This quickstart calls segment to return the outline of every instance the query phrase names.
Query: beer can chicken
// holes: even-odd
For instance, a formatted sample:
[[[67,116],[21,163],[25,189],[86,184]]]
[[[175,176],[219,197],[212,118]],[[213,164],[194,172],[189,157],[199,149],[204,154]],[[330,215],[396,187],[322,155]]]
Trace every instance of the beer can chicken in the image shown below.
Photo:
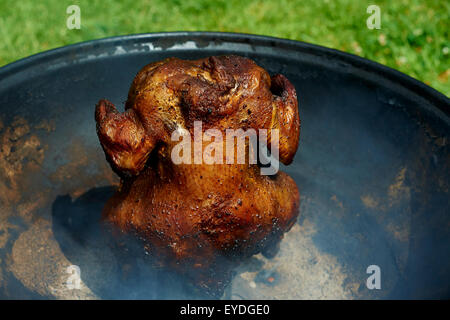
[[[104,207],[102,215],[104,221],[124,233],[140,239],[142,249],[156,262],[181,274],[196,287],[215,296],[220,295],[230,281],[233,268],[242,260],[258,253],[272,254],[285,233],[293,226],[299,214],[299,193],[295,181],[282,171],[267,175],[261,173],[262,164],[247,157],[244,163],[226,161],[227,151],[223,142],[223,154],[217,148],[215,156],[224,157],[222,162],[195,161],[196,151],[183,150],[183,157],[189,161],[174,161],[173,155],[182,138],[174,139],[174,132],[189,133],[188,145],[195,146],[195,123],[201,123],[201,134],[212,128],[225,137],[228,129],[267,130],[266,148],[272,150],[271,130],[278,129],[279,139],[276,149],[279,161],[286,165],[292,162],[299,143],[300,123],[296,90],[286,77],[278,74],[273,76],[248,58],[230,55],[205,58],[193,61],[171,58],[147,65],[136,76],[129,91],[124,112],[119,112],[111,102],[101,99],[96,106],[95,115],[98,136],[108,162],[121,179],[120,187]],[[213,139],[200,142],[200,153],[206,152]],[[247,139],[245,144],[247,153],[251,149]]]

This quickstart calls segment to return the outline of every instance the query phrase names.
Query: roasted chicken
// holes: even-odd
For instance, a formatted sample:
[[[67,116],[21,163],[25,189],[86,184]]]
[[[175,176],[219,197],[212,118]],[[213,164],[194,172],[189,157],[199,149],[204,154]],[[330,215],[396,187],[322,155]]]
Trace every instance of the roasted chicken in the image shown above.
[[[135,235],[143,242],[143,247],[159,264],[173,269],[183,274],[196,286],[214,295],[220,294],[231,278],[232,267],[244,258],[260,252],[270,254],[282,237],[297,220],[299,205],[299,193],[294,180],[282,172],[271,175],[261,175],[260,162],[230,163],[225,162],[226,151],[224,146],[223,163],[198,163],[194,162],[195,152],[188,154],[191,163],[174,163],[172,156],[175,146],[180,142],[173,139],[174,131],[189,133],[194,145],[194,123],[201,120],[203,133],[214,128],[225,135],[227,129],[279,130],[278,152],[280,161],[285,164],[291,164],[298,146],[300,125],[295,87],[282,75],[269,76],[267,72],[249,59],[237,56],[219,56],[192,61],[171,58],[145,66],[136,76],[130,88],[124,112],[120,113],[110,101],[100,100],[96,107],[95,116],[98,136],[108,161],[113,169],[121,178],[120,188],[107,203],[103,212],[103,219],[125,233]],[[212,140],[201,142],[201,152],[205,151]],[[265,142],[269,151],[272,143],[270,131]],[[246,139],[246,151],[250,152],[251,146]]]

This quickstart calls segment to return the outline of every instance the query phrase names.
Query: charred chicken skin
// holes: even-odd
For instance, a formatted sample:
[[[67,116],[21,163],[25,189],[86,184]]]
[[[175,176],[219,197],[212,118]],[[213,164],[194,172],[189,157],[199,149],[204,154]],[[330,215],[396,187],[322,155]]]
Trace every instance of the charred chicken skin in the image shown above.
[[[121,178],[121,184],[117,192],[107,203],[103,211],[103,219],[124,233],[137,235],[142,241],[145,249],[161,265],[170,267],[183,274],[195,285],[215,295],[220,294],[231,278],[232,267],[240,260],[260,252],[269,253],[295,222],[298,215],[299,195],[297,187],[292,178],[282,172],[269,176],[260,174],[259,165],[250,163],[216,164],[174,163],[171,157],[173,149],[178,142],[170,138],[175,130],[184,129],[194,137],[194,121],[201,121],[203,131],[214,127],[225,134],[226,129],[279,129],[279,160],[286,165],[291,163],[298,147],[300,124],[296,91],[292,84],[282,75],[271,76],[250,59],[236,56],[219,56],[192,61],[171,58],[145,66],[136,76],[130,88],[124,112],[120,113],[110,101],[102,100],[97,104],[95,114],[98,136],[108,161],[113,169]],[[210,142],[202,142],[203,151]],[[272,140],[268,138],[268,148]]]

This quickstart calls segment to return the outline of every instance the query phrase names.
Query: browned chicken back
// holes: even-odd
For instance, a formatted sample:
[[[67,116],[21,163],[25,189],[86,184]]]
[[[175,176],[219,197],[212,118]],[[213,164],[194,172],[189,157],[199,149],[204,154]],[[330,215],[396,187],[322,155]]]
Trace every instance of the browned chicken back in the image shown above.
[[[100,100],[96,107],[97,132],[106,157],[113,169],[121,178],[121,187],[104,207],[103,218],[126,233],[135,234],[142,240],[146,251],[162,265],[170,267],[184,274],[197,286],[211,292],[220,293],[230,279],[231,268],[239,260],[260,252],[269,252],[297,220],[299,204],[298,188],[292,178],[281,172],[269,176],[261,174],[261,165],[246,157],[244,163],[236,163],[238,147],[232,153],[233,163],[226,161],[229,151],[224,143],[212,153],[217,162],[197,161],[210,147],[211,142],[220,142],[217,136],[200,142],[199,149],[195,150],[196,124],[201,123],[201,135],[214,130],[226,137],[228,129],[254,130],[259,133],[263,128],[269,133],[265,142],[270,151],[273,146],[273,128],[279,131],[278,153],[280,161],[285,164],[291,163],[298,147],[300,124],[296,91],[292,84],[282,75],[271,76],[249,59],[236,56],[220,56],[191,61],[172,58],[145,66],[135,78],[129,92],[124,113],[119,113],[111,102]],[[180,142],[184,136],[192,147],[179,153]],[[250,154],[250,144],[246,139],[245,151]],[[174,155],[180,155],[185,161],[174,161]],[[238,140],[232,140],[235,146]]]

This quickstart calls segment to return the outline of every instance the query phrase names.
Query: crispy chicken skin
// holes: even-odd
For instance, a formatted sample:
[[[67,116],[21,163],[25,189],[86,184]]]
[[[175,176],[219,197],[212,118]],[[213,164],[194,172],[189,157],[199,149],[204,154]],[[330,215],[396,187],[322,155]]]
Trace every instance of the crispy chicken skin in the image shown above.
[[[171,135],[174,130],[187,129],[194,138],[194,121],[202,121],[202,130],[218,129],[226,136],[225,129],[279,129],[279,160],[286,165],[291,163],[298,147],[300,124],[296,91],[292,84],[282,75],[271,76],[249,59],[236,56],[220,56],[191,61],[172,58],[147,65],[137,74],[130,88],[124,112],[119,113],[111,102],[102,100],[97,104],[95,114],[98,136],[108,161],[113,169],[121,178],[120,188],[107,203],[103,212],[103,219],[125,233],[137,235],[143,242],[146,251],[162,265],[168,266],[185,275],[195,285],[215,295],[220,294],[231,278],[232,267],[240,260],[260,252],[269,253],[294,223],[298,215],[299,195],[295,181],[283,172],[271,176],[261,175],[259,164],[249,164],[248,157],[245,164],[218,164],[175,164],[171,158],[172,150],[179,141],[172,141]],[[203,142],[203,150],[211,142]],[[270,134],[267,142],[270,151]]]

